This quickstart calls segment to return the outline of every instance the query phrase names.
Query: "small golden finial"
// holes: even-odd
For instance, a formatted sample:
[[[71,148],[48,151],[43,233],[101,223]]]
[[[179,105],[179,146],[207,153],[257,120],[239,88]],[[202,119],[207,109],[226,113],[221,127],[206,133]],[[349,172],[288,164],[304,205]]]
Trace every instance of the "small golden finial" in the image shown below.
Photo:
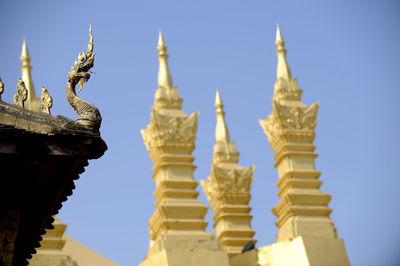
[[[29,52],[27,46],[26,39],[24,36],[22,47],[20,59],[22,64],[21,67],[22,70],[22,67],[26,67],[24,68],[29,70],[33,67],[30,64],[31,58],[29,54]]]
[[[21,61],[22,59],[23,58],[29,58],[30,56],[28,51],[26,42],[26,38],[24,36],[23,42],[21,54]]]
[[[19,106],[22,108],[24,108],[24,103],[26,100],[28,95],[28,91],[25,86],[25,84],[21,78],[19,78],[17,87],[16,92],[14,96],[14,104]]]
[[[277,47],[277,51],[276,52],[278,57],[277,70],[277,79],[283,79],[290,80],[292,79],[291,74],[290,68],[286,58],[286,50],[284,46],[285,43],[280,30],[279,24],[277,24],[276,39],[275,43]]]
[[[157,48],[158,52],[159,64],[158,83],[159,87],[164,87],[162,88],[170,89],[173,87],[173,83],[171,75],[169,69],[167,61],[168,57],[168,55],[166,51],[167,50],[167,46],[165,44],[163,36],[161,30],[159,32],[159,38]]]
[[[52,107],[53,103],[52,97],[50,95],[47,90],[44,86],[42,86],[41,91],[41,97],[40,106],[41,112],[45,113],[50,114],[50,108]]]
[[[159,29],[159,37],[157,47],[158,52],[159,50],[159,56],[166,56],[164,57],[168,58],[168,54],[166,53],[167,47],[165,44],[165,43],[162,33],[161,29]]]
[[[230,143],[230,135],[225,120],[225,113],[223,109],[223,103],[218,89],[217,88],[216,95],[215,105],[216,111],[216,119],[217,117],[216,129],[215,133],[216,139],[217,142]]]
[[[217,109],[220,108],[222,109],[223,108],[223,104],[220,96],[219,90],[217,87],[216,92],[215,106]]]
[[[278,45],[284,46],[284,42],[285,43],[280,30],[279,23],[277,23],[276,39],[275,43],[278,47]]]

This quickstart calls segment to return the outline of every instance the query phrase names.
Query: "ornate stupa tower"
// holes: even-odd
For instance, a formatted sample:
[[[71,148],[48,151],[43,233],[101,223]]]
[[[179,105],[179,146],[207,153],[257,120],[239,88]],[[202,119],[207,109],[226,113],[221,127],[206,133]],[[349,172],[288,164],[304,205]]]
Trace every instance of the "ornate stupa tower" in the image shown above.
[[[323,182],[318,179],[321,174],[315,167],[315,161],[317,154],[313,151],[317,148],[313,145],[319,102],[308,106],[301,102],[302,91],[299,87],[297,80],[293,78],[286,58],[285,44],[278,25],[276,36],[277,55],[278,59],[277,72],[277,80],[274,85],[273,110],[266,120],[260,122],[276,155],[275,157],[279,178],[278,183],[280,200],[272,211],[277,217],[276,224],[279,228],[277,243],[259,250],[259,256],[272,263],[264,265],[280,265],[284,262],[288,265],[349,265],[343,240],[338,238],[336,228],[329,216],[332,210],[328,205],[332,197],[319,189]]]
[[[192,154],[195,147],[195,141],[197,126],[198,112],[187,115],[181,109],[183,99],[179,96],[178,88],[173,83],[167,62],[168,57],[163,37],[160,31],[157,48],[159,63],[158,88],[155,94],[155,100],[151,114],[151,123],[141,132],[151,159],[154,163],[154,171],[153,178],[156,184],[155,194],[156,200],[155,204],[156,209],[149,221],[150,239],[150,248],[141,266],[154,265],[228,265],[228,256],[214,236],[204,231],[208,223],[204,219],[208,207],[196,199],[199,193],[195,190],[198,184],[193,177],[193,173],[196,168],[193,164],[194,158]]]
[[[251,240],[255,245],[256,241],[253,237],[255,233],[251,228],[251,222],[252,216],[250,215],[251,207],[248,205],[251,198],[250,193],[251,184],[253,177],[254,165],[246,168],[238,164],[239,154],[236,148],[235,142],[231,141],[228,128],[225,119],[225,113],[223,109],[223,103],[221,99],[219,91],[217,90],[215,103],[217,120],[215,133],[216,143],[214,146],[214,155],[212,161],[211,174],[206,180],[202,180],[201,184],[214,213],[214,228],[216,229],[217,237],[221,242],[223,247],[231,257],[240,254],[247,243]]]
[[[24,83],[27,90],[27,98],[24,103],[24,108],[28,110],[39,112],[41,110],[40,105],[40,98],[36,98],[34,84],[32,80],[31,72],[32,68],[31,63],[30,65],[31,58],[29,54],[25,38],[24,37],[20,59],[22,64],[21,65],[21,78]]]

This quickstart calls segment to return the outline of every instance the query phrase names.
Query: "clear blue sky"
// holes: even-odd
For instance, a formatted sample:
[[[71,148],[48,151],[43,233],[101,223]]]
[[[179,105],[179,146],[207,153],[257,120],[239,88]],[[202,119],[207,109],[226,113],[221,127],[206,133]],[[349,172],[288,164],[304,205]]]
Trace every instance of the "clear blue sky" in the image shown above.
[[[93,24],[96,58],[93,75],[80,96],[98,106],[103,116],[101,133],[110,148],[102,158],[91,162],[77,184],[77,188],[62,209],[59,217],[69,225],[67,233],[107,257],[123,265],[136,265],[143,259],[148,247],[147,221],[154,210],[152,167],[139,131],[148,124],[157,80],[158,63],[156,49],[158,29],[162,28],[170,57],[169,63],[173,79],[184,99],[183,110],[187,113],[201,111],[195,151],[195,180],[205,179],[209,175],[214,139],[215,118],[213,104],[216,86],[220,88],[231,136],[241,153],[240,162],[243,166],[256,165],[252,191],[253,223],[258,247],[273,243],[277,230],[271,210],[278,201],[276,183],[277,177],[273,159],[274,154],[258,122],[271,113],[273,88],[276,77],[275,28],[278,21],[285,39],[290,66],[303,91],[303,102],[310,104],[317,101],[321,102],[316,133],[317,169],[322,172],[322,190],[333,195],[330,205],[334,210],[331,216],[335,223],[340,237],[344,239],[352,265],[387,265],[400,263],[399,137],[400,31],[400,1],[124,1],[4,1],[0,2],[0,75],[5,84],[4,100],[11,103],[20,72],[20,56],[22,41],[25,35],[32,60],[34,81],[37,93],[42,85],[48,89],[54,100],[53,114],[77,118],[65,97],[66,76],[77,55],[87,47],[89,22]],[[208,230],[212,230],[212,214],[210,210],[207,218],[209,222]],[[202,190],[199,199],[207,204]]]

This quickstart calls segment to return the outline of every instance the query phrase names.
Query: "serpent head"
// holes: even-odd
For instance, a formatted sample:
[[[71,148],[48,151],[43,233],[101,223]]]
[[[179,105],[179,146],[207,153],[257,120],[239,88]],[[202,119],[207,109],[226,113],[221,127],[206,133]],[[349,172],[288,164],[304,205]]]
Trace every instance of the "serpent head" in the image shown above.
[[[90,70],[94,65],[94,59],[95,53],[93,53],[93,43],[92,28],[90,24],[89,35],[90,35],[90,39],[86,53],[82,52],[83,53],[79,53],[78,57],[75,61],[73,66],[71,68],[70,72],[68,73],[68,77],[69,81],[73,84],[79,84],[80,88],[79,91],[81,91],[83,83],[87,82],[89,80],[90,76],[89,72]]]

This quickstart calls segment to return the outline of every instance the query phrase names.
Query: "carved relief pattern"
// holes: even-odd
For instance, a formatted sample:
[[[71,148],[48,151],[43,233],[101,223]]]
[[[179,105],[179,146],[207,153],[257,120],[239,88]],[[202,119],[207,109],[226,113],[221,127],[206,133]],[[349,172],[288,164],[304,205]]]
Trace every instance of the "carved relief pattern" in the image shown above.
[[[52,107],[53,103],[52,97],[50,95],[45,87],[42,87],[41,90],[41,100],[40,104],[41,112],[43,112],[49,114],[50,114],[50,108]]]
[[[14,104],[15,104],[23,108],[24,108],[24,102],[26,101],[28,94],[28,92],[25,86],[25,83],[21,80],[23,79],[19,78],[17,87],[16,92],[14,96]]]
[[[145,130],[142,130],[142,135],[144,139],[144,142],[150,155],[150,157],[153,161],[157,160],[158,155],[163,152],[165,148],[171,148],[187,150],[191,153],[194,148],[195,136],[197,129],[197,125],[198,113],[194,113],[187,117],[179,117],[159,114],[157,111],[153,111],[151,115],[151,121]]]
[[[11,266],[12,264],[14,249],[17,236],[19,219],[19,212],[15,211],[9,211],[4,215],[2,217],[0,221],[0,265]]]
[[[218,143],[214,146],[214,155],[213,162],[215,163],[224,162],[228,162],[237,163],[239,158],[239,152],[237,152],[235,143],[233,142],[225,143],[219,142],[221,143],[216,142]]]
[[[247,196],[250,192],[251,184],[253,177],[254,165],[247,168],[239,169],[226,169],[213,165],[211,169],[211,176],[208,177],[207,180],[202,180],[201,184],[213,211],[216,212],[222,205],[226,203],[226,199],[230,197]]]
[[[300,101],[302,93],[302,90],[300,89],[298,84],[297,79],[292,79],[289,81],[285,79],[279,79],[275,82],[274,87],[274,95],[273,100],[280,101],[285,100],[289,100]]]
[[[160,85],[159,89],[156,91],[155,98],[154,110],[160,110],[163,108],[177,109],[181,109],[182,103],[183,102],[182,98],[179,98],[179,96],[178,87],[175,86],[171,88],[166,88]]]
[[[260,122],[260,123],[268,137],[269,141],[273,142],[275,138],[289,131],[295,131],[298,133],[302,132],[307,133],[313,132],[316,126],[316,121],[319,105],[319,103],[315,103],[310,106],[287,106],[283,105],[276,101],[273,101],[273,112],[268,116],[266,120]]]

